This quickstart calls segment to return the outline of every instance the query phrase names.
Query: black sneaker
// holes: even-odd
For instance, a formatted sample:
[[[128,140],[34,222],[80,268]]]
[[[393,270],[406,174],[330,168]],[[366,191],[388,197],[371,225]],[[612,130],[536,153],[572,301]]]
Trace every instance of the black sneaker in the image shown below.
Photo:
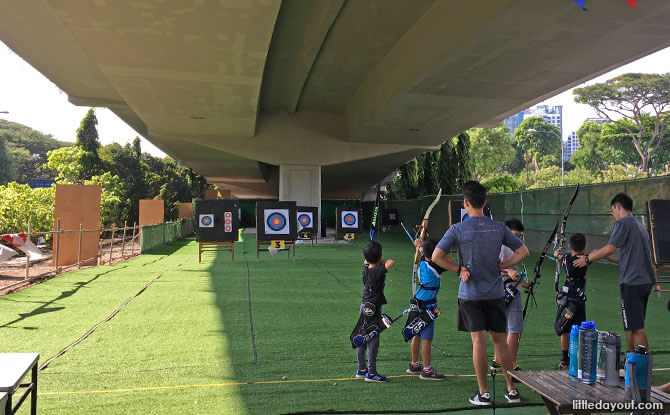
[[[490,399],[490,394],[487,392],[482,395],[478,392],[472,396],[469,400],[470,403],[474,405],[483,406],[487,406],[491,404]]]
[[[517,389],[511,389],[505,393],[505,397],[509,403],[519,403],[521,402],[520,397],[520,395]]]
[[[428,372],[422,370],[421,374],[419,376],[421,380],[434,380],[438,381],[443,380],[445,379],[445,375],[441,374],[432,369]]]
[[[559,364],[559,369],[568,369],[569,367],[569,363],[567,361],[561,360]]]
[[[419,366],[414,366],[410,363],[407,370],[406,369],[406,373],[414,375],[419,375],[423,372],[423,368],[421,364],[417,365]]]
[[[522,371],[524,370],[517,365],[514,369],[513,367],[513,371]]]
[[[501,369],[501,365],[499,364],[494,360],[491,361],[490,369],[493,370],[499,370]]]

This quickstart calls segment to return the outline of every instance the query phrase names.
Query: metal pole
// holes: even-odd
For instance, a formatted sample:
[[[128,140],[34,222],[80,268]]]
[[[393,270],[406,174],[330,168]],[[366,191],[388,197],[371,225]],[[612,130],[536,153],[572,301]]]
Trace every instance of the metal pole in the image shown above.
[[[125,243],[126,234],[127,226],[127,221],[124,221],[124,226],[122,243],[122,247],[121,258],[124,259],[125,259],[124,253]]]
[[[81,268],[81,250],[82,246],[83,230],[83,226],[81,223],[79,229],[78,248],[78,256],[77,260],[78,268]]]
[[[112,231],[110,241],[110,245],[109,258],[108,265],[111,265],[112,260],[113,248],[113,240],[115,232],[115,224],[113,224],[112,227]]]
[[[561,146],[561,186],[564,186],[564,144],[561,136],[559,139]]]
[[[56,232],[56,247],[55,252],[56,250],[55,266],[56,271],[59,267],[59,251],[60,233],[61,219],[59,218],[57,219]]]
[[[134,255],[135,251],[135,245],[136,227],[136,223],[135,221],[133,225],[133,229],[132,244],[131,255]]]
[[[26,260],[25,279],[29,279],[30,265],[30,255],[27,251],[26,254]],[[27,237],[26,235],[27,240],[30,240],[31,230],[31,223],[32,222],[28,221],[27,230]]]

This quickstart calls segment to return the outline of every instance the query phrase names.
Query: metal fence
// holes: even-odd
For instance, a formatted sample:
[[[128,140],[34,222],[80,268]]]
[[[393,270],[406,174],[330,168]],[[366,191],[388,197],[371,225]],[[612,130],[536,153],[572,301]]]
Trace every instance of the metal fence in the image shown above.
[[[31,275],[31,269],[36,263],[30,261],[30,255],[26,254],[25,276],[23,280],[4,286],[0,288],[5,289],[53,273],[57,274],[66,269],[80,268],[84,265],[99,265],[119,262],[159,246],[167,242],[182,238],[193,233],[193,220],[189,218],[173,222],[160,223],[155,225],[138,226],[135,222],[132,226],[128,226],[126,221],[123,227],[112,226],[108,228],[84,229],[81,224],[78,229],[71,230],[61,229],[61,220],[56,220],[56,230],[45,232],[32,232],[30,222],[28,222],[27,230],[24,234],[27,239],[52,236],[52,266],[47,270],[42,266],[38,275]],[[59,264],[59,252],[62,236],[68,234],[78,234],[77,257],[77,263],[66,265]],[[82,240],[85,233],[97,233],[101,236],[98,241],[97,254],[89,258],[82,258]]]

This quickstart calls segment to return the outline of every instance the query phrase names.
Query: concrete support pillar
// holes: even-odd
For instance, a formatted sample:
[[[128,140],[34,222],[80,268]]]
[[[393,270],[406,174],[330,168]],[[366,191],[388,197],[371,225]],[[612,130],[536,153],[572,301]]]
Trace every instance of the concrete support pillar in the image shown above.
[[[279,194],[279,201],[296,201],[298,206],[311,206],[320,208],[321,204],[321,166],[307,165],[280,165]]]

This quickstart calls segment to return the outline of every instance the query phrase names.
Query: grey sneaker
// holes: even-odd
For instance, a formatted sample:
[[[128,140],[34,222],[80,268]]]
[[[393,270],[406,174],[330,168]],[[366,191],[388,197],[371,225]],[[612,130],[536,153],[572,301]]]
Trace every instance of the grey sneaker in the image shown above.
[[[434,369],[430,368],[432,369],[428,372],[422,370],[421,374],[419,376],[421,380],[433,380],[437,381],[444,380],[446,376],[437,372]]]
[[[472,396],[469,400],[470,403],[474,405],[483,406],[487,406],[491,404],[490,398],[490,394],[487,392],[482,395],[478,392]]]
[[[511,389],[505,393],[505,397],[509,403],[519,403],[521,402],[520,397],[520,395],[517,389]]]
[[[419,375],[423,372],[423,368],[421,364],[417,365],[419,366],[414,366],[410,363],[407,370],[406,369],[406,373],[415,375]]]

